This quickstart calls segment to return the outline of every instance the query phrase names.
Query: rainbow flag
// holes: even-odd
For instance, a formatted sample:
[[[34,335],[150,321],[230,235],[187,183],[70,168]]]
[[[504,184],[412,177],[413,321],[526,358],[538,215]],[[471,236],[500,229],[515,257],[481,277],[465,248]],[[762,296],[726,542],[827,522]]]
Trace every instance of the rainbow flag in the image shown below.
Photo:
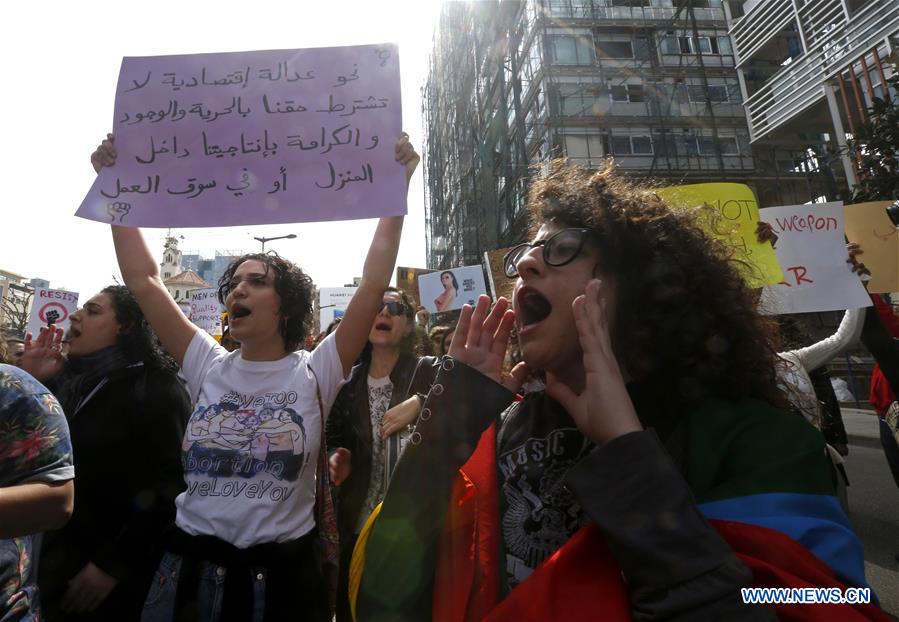
[[[866,587],[862,548],[836,498],[822,435],[811,432],[803,418],[754,400],[735,403],[710,400],[687,416],[684,474],[702,512],[753,575],[752,587],[795,588],[829,588]],[[533,622],[556,619],[572,622],[594,620],[631,621],[631,605],[621,571],[599,528],[587,524],[503,599],[499,588],[505,561],[500,559],[499,496],[496,461],[496,424],[484,431],[475,451],[459,471],[452,490],[446,521],[436,545],[393,535],[386,523],[370,555],[383,554],[393,547],[401,559],[436,559],[436,569],[416,567],[410,575],[402,564],[391,564],[391,577],[362,577],[365,602],[385,601],[384,586],[398,584],[404,593],[396,595],[413,608],[428,602],[435,622]],[[784,620],[890,620],[875,604],[773,604],[777,616]],[[403,619],[405,605],[391,609],[389,602],[383,612],[361,607],[362,620]],[[385,505],[393,499],[414,500],[414,491],[390,490]],[[436,555],[421,554],[418,549],[436,546]],[[373,597],[373,585],[382,591]]]

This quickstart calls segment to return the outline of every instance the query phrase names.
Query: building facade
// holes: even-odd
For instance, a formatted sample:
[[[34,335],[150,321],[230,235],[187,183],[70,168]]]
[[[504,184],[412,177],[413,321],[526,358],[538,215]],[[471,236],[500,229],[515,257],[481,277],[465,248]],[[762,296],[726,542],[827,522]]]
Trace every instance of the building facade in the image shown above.
[[[737,60],[736,68],[747,113],[747,123],[758,167],[775,167],[777,161],[792,161],[808,172],[824,171],[843,187],[855,185],[857,169],[848,150],[847,136],[855,133],[857,125],[865,121],[874,97],[898,96],[885,90],[886,82],[896,71],[896,48],[899,43],[899,0],[751,0],[747,2],[730,1],[727,7],[731,20],[730,34]],[[772,188],[762,188],[760,199],[762,203],[770,203]],[[825,188],[821,195],[832,197],[840,195],[832,188]]]
[[[818,13],[788,0],[761,0],[747,3],[706,0],[502,0],[446,3],[436,28],[428,78],[423,90],[428,268],[434,269],[479,262],[484,251],[509,246],[525,236],[525,202],[530,176],[553,157],[563,156],[591,167],[610,155],[625,174],[660,185],[725,181],[748,183],[763,206],[838,198],[854,181],[830,144],[837,136],[831,124],[788,127],[788,118],[803,119],[812,112],[827,121],[816,107],[826,100],[822,90],[806,101],[807,92],[785,79],[796,71],[771,58],[781,51],[804,63],[814,56],[787,24],[787,14],[803,13],[821,33],[814,49],[831,59],[842,49],[832,39],[850,31],[863,33],[849,38],[889,46],[871,20],[878,15],[883,23],[899,19],[898,0],[873,0],[858,9],[862,24],[816,22]],[[812,0],[802,6],[839,5],[852,15],[845,3],[859,0]],[[778,16],[762,19],[776,4]],[[766,87],[767,76],[778,79]]]

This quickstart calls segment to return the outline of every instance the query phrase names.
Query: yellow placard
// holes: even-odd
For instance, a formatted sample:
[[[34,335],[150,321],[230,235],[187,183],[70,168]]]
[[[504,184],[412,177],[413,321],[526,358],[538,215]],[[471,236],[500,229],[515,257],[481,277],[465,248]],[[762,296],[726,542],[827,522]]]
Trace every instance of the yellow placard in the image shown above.
[[[896,228],[892,223],[886,213],[886,207],[890,205],[890,201],[879,201],[844,206],[845,233],[850,242],[854,242],[860,245],[863,252],[858,258],[871,272],[871,279],[868,283],[868,293],[887,293],[899,291],[899,236]]]
[[[756,228],[759,220],[758,204],[751,189],[744,184],[730,183],[705,183],[661,188],[654,191],[673,207],[692,207],[707,204],[717,211],[721,217],[714,228],[710,228],[709,233],[729,243],[736,249],[742,273],[751,287],[759,287],[783,281],[783,273],[770,243],[760,243],[757,238]]]

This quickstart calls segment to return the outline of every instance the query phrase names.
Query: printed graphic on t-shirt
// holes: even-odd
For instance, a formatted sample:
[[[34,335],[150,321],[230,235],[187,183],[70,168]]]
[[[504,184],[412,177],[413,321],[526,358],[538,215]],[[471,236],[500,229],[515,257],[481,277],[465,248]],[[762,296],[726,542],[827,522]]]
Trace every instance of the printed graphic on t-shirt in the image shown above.
[[[267,473],[279,480],[295,482],[308,465],[307,435],[302,418],[292,406],[297,403],[297,393],[292,391],[262,396],[246,396],[233,391],[227,393],[215,404],[198,407],[191,417],[184,437],[182,458],[185,473],[205,475],[212,477],[236,477],[251,478],[261,473]],[[258,491],[261,497],[267,491]]]
[[[584,519],[579,505],[563,484],[563,479],[569,469],[586,455],[592,446],[575,427],[552,430],[545,438],[530,438],[520,445],[499,455],[498,465],[501,472],[502,490],[506,507],[502,517],[503,538],[506,548],[507,576],[512,587],[524,580],[541,562],[564,544],[582,525]]]

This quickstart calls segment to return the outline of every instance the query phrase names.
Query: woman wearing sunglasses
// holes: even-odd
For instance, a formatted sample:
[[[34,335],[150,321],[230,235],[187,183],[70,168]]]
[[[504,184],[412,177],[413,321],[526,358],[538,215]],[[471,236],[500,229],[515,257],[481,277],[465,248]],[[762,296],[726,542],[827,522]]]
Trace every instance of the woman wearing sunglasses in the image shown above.
[[[781,409],[786,404],[777,387],[771,324],[755,312],[755,297],[730,259],[730,249],[703,233],[692,213],[671,211],[655,194],[630,186],[607,167],[595,173],[559,162],[531,188],[530,206],[536,220],[531,241],[514,248],[505,258],[506,275],[517,278],[511,307],[502,297],[490,311],[487,297],[463,309],[448,357],[444,358],[378,515],[361,535],[355,562],[365,559],[355,611],[359,620],[722,620],[776,619],[767,606],[743,604],[741,588],[749,586],[865,586],[862,550],[836,500],[822,437],[800,416]],[[834,619],[883,619],[873,606],[825,605]],[[511,330],[516,329],[523,361],[505,377],[501,370]],[[514,398],[529,370],[544,376],[546,390]]]
[[[391,287],[384,294],[381,308],[371,328],[367,345],[358,364],[353,368],[350,381],[342,388],[329,415],[326,428],[332,481],[339,486],[338,519],[342,555],[340,589],[338,593],[338,621],[350,620],[346,581],[350,558],[357,535],[375,507],[383,498],[391,473],[412,432],[408,425],[388,426],[395,420],[414,421],[421,403],[409,386],[420,360],[414,353],[416,334],[414,329],[415,309],[411,298],[402,291]],[[426,374],[417,374],[420,383]],[[413,398],[406,400],[411,390]],[[427,383],[421,389],[427,391]]]

